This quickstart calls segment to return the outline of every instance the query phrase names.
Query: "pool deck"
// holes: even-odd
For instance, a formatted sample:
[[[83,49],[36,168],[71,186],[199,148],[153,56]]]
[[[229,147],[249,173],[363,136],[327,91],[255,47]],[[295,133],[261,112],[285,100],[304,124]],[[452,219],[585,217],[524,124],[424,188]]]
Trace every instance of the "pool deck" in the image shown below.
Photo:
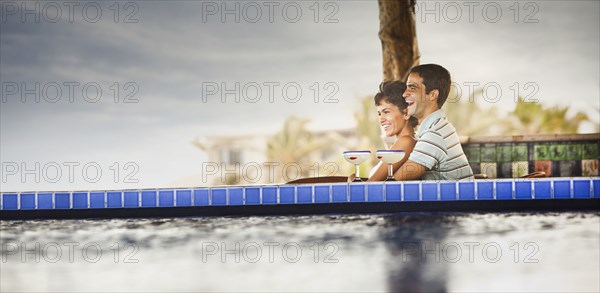
[[[497,179],[466,181],[420,181],[398,182],[303,184],[291,185],[229,186],[164,189],[56,192],[7,192],[0,195],[0,220],[50,219],[119,218],[185,217],[332,214],[423,212],[491,212],[564,211],[585,210],[600,211],[600,177],[564,177],[536,179]]]

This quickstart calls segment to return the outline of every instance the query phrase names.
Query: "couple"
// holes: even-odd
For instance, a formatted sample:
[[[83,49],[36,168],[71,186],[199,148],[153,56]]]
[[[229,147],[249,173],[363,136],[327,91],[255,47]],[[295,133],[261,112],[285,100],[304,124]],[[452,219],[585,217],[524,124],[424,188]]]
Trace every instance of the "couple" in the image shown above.
[[[407,180],[450,180],[473,179],[473,173],[461,146],[456,130],[446,117],[441,109],[449,94],[451,80],[449,72],[440,65],[432,64],[427,64],[414,67],[410,71],[406,84],[400,81],[393,81],[383,82],[374,98],[380,118],[380,122],[387,136],[395,136],[396,140],[390,150],[403,150],[407,153],[403,160],[393,165],[395,179],[400,181]],[[380,163],[372,171],[368,181],[384,181],[387,177],[387,167]],[[415,139],[414,130],[419,123],[418,131]]]

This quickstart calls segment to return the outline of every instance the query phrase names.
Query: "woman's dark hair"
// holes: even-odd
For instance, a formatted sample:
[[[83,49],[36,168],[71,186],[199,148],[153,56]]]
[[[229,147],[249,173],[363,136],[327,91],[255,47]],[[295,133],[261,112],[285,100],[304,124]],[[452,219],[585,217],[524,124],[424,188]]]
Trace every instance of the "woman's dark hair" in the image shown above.
[[[385,81],[380,84],[379,88],[379,92],[374,96],[374,101],[376,106],[380,105],[383,100],[398,107],[399,110],[404,113],[408,106],[406,101],[403,96],[402,96],[406,89],[406,83],[399,81]],[[409,125],[414,128],[419,124],[417,118],[411,116],[408,120]]]

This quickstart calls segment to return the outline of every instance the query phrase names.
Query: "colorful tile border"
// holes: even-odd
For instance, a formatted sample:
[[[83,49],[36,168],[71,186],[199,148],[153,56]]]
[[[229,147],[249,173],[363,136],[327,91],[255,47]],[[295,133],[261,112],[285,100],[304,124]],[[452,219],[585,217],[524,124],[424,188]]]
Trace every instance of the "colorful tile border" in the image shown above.
[[[485,174],[490,178],[517,178],[526,174],[541,171],[545,172],[550,177],[579,177],[600,176],[598,165],[600,161],[600,141],[589,140],[575,141],[566,141],[562,141],[506,142],[466,143],[462,145],[464,151],[475,174]]]

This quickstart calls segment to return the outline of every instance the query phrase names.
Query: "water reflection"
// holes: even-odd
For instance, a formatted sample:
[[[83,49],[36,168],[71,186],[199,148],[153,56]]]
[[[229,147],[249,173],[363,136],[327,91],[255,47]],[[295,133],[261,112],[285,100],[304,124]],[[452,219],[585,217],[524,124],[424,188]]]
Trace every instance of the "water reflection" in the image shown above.
[[[390,252],[390,260],[388,264],[387,290],[393,292],[445,292],[448,274],[447,263],[441,259],[440,245],[447,235],[448,228],[447,222],[453,221],[451,216],[436,216],[421,214],[390,216],[386,218],[381,238]]]
[[[492,288],[497,291],[600,291],[597,275],[600,271],[600,212],[583,213],[429,214],[424,213],[377,215],[300,216],[278,217],[204,218],[113,220],[22,221],[0,221],[1,291],[232,291],[406,291],[411,292],[482,291]],[[235,247],[256,244],[263,249],[263,257],[256,262],[249,261],[254,255],[225,252],[208,256],[203,248],[212,243],[215,248],[225,244],[229,250]],[[282,254],[282,247],[287,244],[298,244],[303,254],[298,262],[288,261]],[[85,261],[82,253],[89,244],[98,245],[104,252],[99,262]],[[36,242],[43,248],[60,246],[63,250],[63,257],[55,263],[50,256],[34,251]],[[73,255],[76,261],[70,261],[66,243],[78,242]],[[271,262],[268,248],[264,243],[278,243]],[[494,245],[503,251],[500,261],[488,261],[495,256]],[[137,248],[132,257],[140,261],[135,263],[124,263],[133,251],[131,247]],[[484,248],[486,244],[492,244],[487,260]],[[474,252],[469,251],[468,243],[478,243]],[[324,249],[327,243],[335,244],[336,249]],[[328,255],[340,262],[325,262]],[[530,243],[535,244],[536,251],[527,248]],[[30,276],[36,276],[36,282],[30,282]],[[120,248],[120,254],[115,254],[115,248]],[[319,243],[317,255],[315,243]]]

